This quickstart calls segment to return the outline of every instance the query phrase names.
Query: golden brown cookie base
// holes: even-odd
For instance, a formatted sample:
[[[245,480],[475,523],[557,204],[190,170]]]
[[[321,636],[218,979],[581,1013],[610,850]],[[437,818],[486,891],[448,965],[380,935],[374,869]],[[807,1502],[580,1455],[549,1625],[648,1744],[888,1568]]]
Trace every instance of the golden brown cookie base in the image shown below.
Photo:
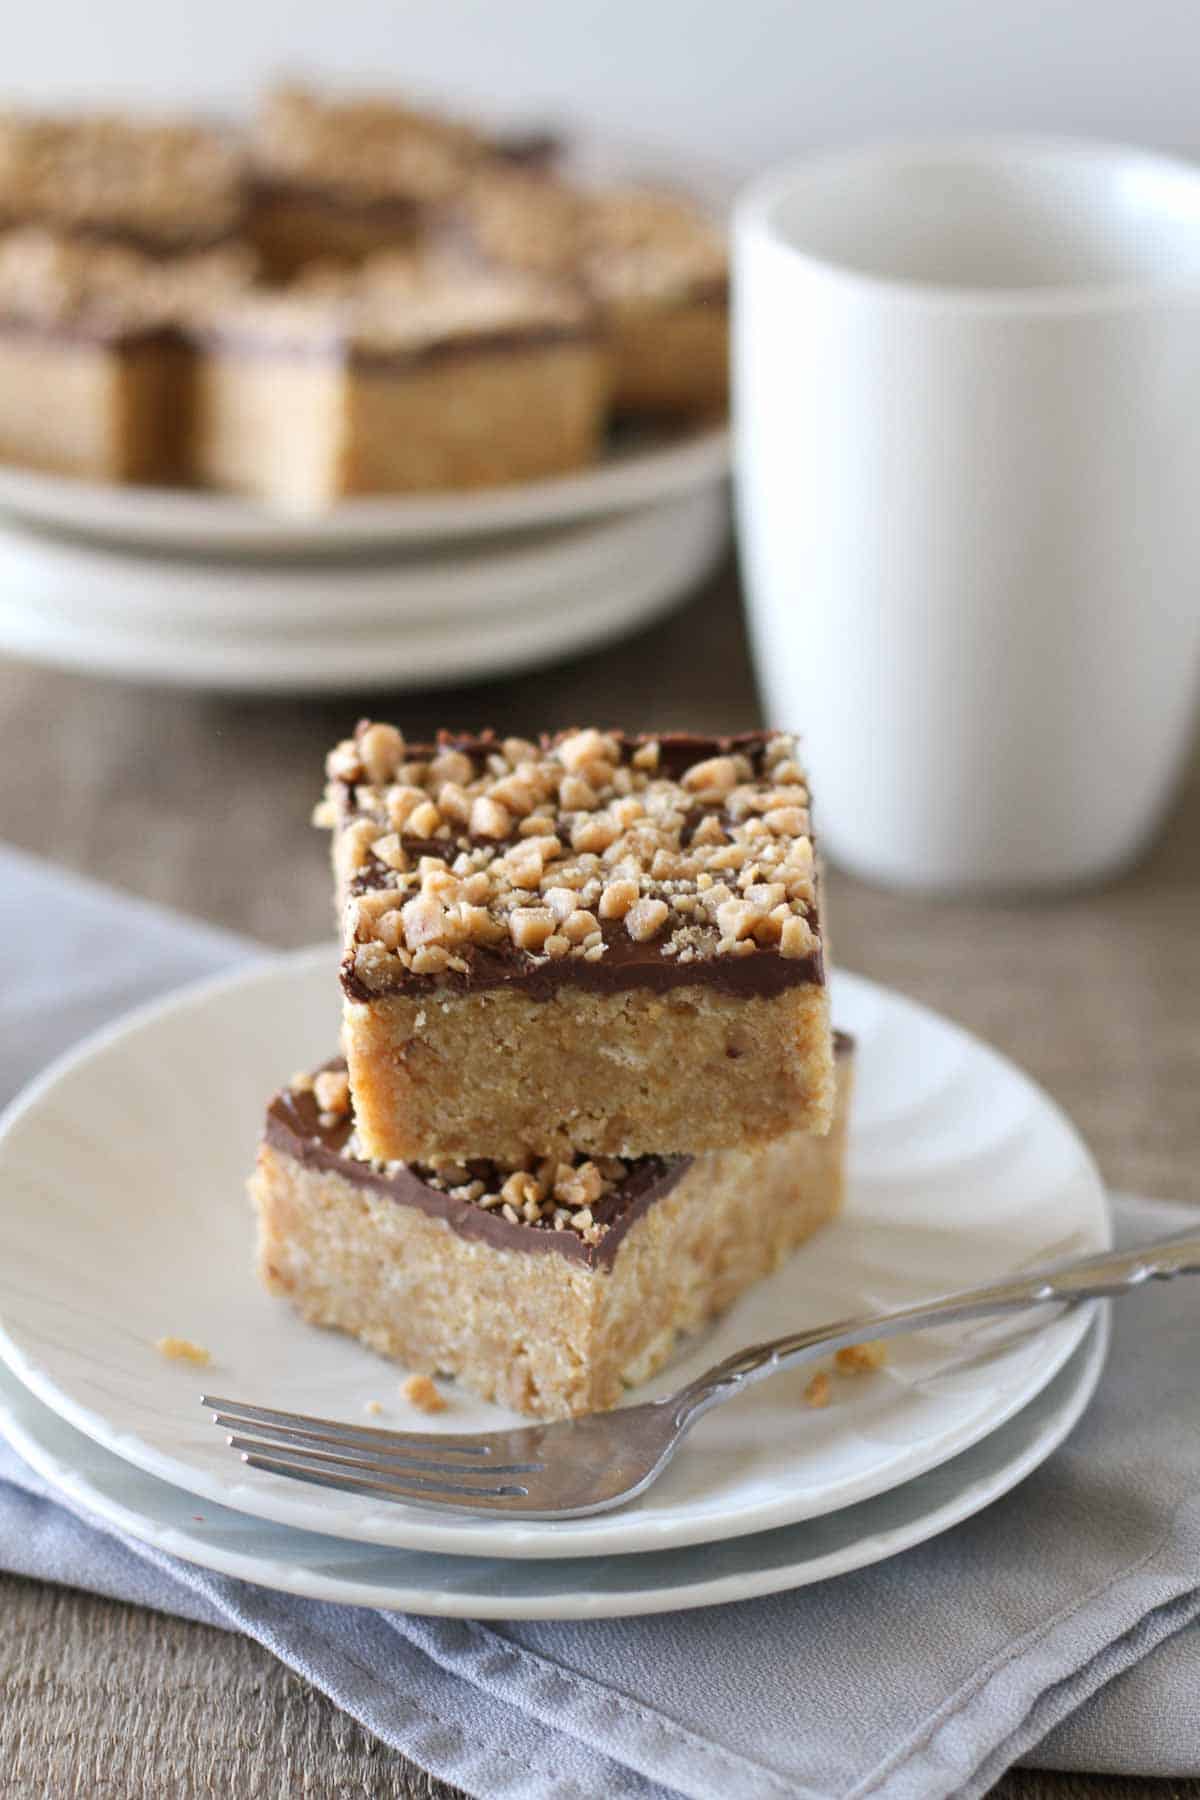
[[[175,392],[183,352],[161,344],[125,346],[23,330],[0,333],[0,461],[46,471],[111,482],[151,482],[170,479],[177,471],[182,405]]]
[[[610,1268],[589,1266],[549,1251],[508,1250],[457,1235],[447,1223],[264,1143],[250,1188],[259,1214],[259,1274],[267,1289],[289,1298],[308,1321],[349,1332],[373,1349],[420,1373],[454,1375],[481,1397],[548,1419],[611,1408],[630,1384],[646,1380],[665,1363],[679,1334],[696,1330],[772,1269],[840,1209],[849,1093],[849,1068],[843,1073],[834,1130],[824,1139],[797,1133],[754,1151],[724,1151],[698,1158],[675,1186],[635,1221],[621,1241]]]
[[[595,1155],[640,1156],[753,1146],[799,1130],[823,1134],[830,1126],[834,1089],[828,990],[804,984],[770,997],[733,995],[696,985],[659,993],[636,987],[614,993],[587,992],[566,983],[547,999],[533,1000],[511,988],[423,998],[398,995],[344,1005],[343,1036],[360,1135],[367,1156],[428,1162],[481,1154],[518,1165],[526,1154],[564,1154],[571,1148]]]
[[[728,398],[728,306],[724,300],[689,300],[669,305],[650,302],[606,309],[605,322],[614,363],[614,409],[619,413],[690,417],[718,416],[724,412]]]
[[[554,475],[589,463],[598,449],[607,395],[607,368],[601,352],[592,345],[560,344],[469,353],[412,365],[353,365],[333,356],[300,358],[216,348],[200,358],[196,376],[195,474],[207,484],[295,506],[318,506],[352,494],[474,489]]]

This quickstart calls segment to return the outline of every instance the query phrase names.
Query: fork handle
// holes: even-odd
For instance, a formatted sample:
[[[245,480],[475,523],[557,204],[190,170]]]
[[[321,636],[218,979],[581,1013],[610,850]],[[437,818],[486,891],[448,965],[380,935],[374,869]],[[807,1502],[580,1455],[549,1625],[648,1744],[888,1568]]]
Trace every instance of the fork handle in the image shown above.
[[[704,1412],[739,1393],[750,1384],[853,1344],[1055,1303],[1077,1304],[1085,1300],[1126,1295],[1153,1280],[1167,1280],[1181,1274],[1200,1274],[1200,1232],[1158,1244],[1081,1258],[1038,1273],[951,1295],[884,1314],[848,1319],[749,1347],[704,1373],[673,1397],[677,1424],[684,1429]]]

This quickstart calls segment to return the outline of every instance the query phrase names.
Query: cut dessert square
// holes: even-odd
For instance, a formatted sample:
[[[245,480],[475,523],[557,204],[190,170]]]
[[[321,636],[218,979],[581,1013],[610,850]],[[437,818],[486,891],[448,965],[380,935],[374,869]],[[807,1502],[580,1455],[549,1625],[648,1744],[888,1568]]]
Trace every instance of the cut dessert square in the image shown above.
[[[93,113],[64,117],[7,110],[0,114],[0,228],[39,225],[94,239],[104,239],[157,255],[190,253],[230,240],[244,222],[246,203],[242,155],[233,134],[191,121],[148,121],[115,114]]]
[[[823,1139],[797,1132],[760,1148],[688,1157],[590,1161],[582,1157],[510,1170],[482,1160],[438,1169],[362,1161],[342,1064],[299,1079],[272,1100],[251,1191],[259,1216],[259,1273],[269,1290],[289,1298],[308,1321],[346,1331],[415,1372],[451,1374],[484,1398],[545,1418],[611,1408],[627,1386],[648,1378],[665,1363],[676,1339],[724,1309],[839,1211],[852,1064],[848,1039],[839,1042],[837,1106],[833,1131]]]
[[[634,414],[703,415],[722,413],[727,402],[729,314],[727,250],[723,234],[698,208],[676,196],[638,188],[601,193],[591,198],[585,211],[579,273],[597,308],[614,360],[614,407]]]
[[[832,1048],[807,785],[790,734],[643,738],[583,729],[540,740],[442,737],[436,746],[407,745],[395,726],[364,723],[329,756],[327,799],[318,817],[335,828],[334,859],[345,910],[343,1040],[366,1154],[421,1161],[484,1154],[515,1164],[530,1152],[639,1155],[750,1146],[795,1130],[827,1131],[833,1100]]]
[[[487,262],[576,280],[592,299],[613,361],[615,410],[635,415],[703,416],[720,414],[726,406],[728,387],[728,254],[723,233],[702,210],[677,195],[644,188],[588,190],[539,174],[488,166],[477,171],[442,212],[445,240]]]
[[[0,235],[0,461],[109,481],[152,481],[176,477],[184,465],[187,428],[186,348],[180,332],[190,306],[209,294],[241,286],[251,278],[247,255],[232,248],[176,258],[151,258],[121,246],[81,241],[33,227]]]
[[[568,289],[522,277],[451,270],[431,263],[389,258],[360,272],[272,293],[249,295],[213,308],[205,323],[196,375],[195,473],[213,485],[298,505],[319,505],[347,494],[474,488],[552,475],[592,461],[601,440],[608,392],[608,365],[589,309]]]

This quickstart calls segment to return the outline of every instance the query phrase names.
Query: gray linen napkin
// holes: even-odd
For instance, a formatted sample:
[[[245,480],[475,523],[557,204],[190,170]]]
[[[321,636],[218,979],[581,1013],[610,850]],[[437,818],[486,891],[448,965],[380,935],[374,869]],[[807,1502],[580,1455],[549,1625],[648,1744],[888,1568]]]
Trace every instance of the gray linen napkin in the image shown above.
[[[528,1800],[681,1794],[735,1800],[980,1795],[1019,1757],[1042,1766],[1168,1775],[1200,1772],[1200,1405],[1196,1384],[1196,1292],[1182,1283],[1117,1307],[1112,1358],[1091,1411],[1065,1447],[1019,1489],[950,1533],[889,1562],[809,1589],[739,1605],[630,1621],[491,1625],[390,1615],[303,1601],[195,1569],[74,1515],[0,1442],[0,1568],[72,1584],[253,1635],[388,1743],[469,1792]],[[88,1028],[165,988],[253,954],[253,946],[0,850],[0,1099]],[[1184,1230],[1196,1214],[1167,1205],[1118,1201],[1118,1229],[1124,1238]],[[49,913],[59,922],[61,951],[51,975],[18,959],[24,920]]]

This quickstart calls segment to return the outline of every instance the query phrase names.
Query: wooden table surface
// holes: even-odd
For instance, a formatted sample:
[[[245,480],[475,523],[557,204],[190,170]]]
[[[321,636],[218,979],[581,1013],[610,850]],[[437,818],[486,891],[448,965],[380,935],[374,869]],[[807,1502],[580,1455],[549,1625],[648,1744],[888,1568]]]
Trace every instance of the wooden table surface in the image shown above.
[[[1196,1064],[1200,1011],[1200,765],[1194,764],[1178,804],[1146,861],[1116,885],[1036,905],[932,902],[875,891],[833,871],[830,898],[840,960],[949,1014],[1022,1062],[1067,1109],[1091,1143],[1110,1184],[1200,1205],[1200,1124]],[[0,838],[279,947],[327,935],[331,916],[324,845],[308,824],[325,748],[365,710],[347,702],[223,700],[137,688],[0,664],[0,729],[10,772],[0,785]],[[8,1800],[37,1796],[378,1796],[447,1795],[401,1757],[381,1747],[252,1642],[84,1594],[0,1576],[0,1793]],[[575,723],[738,730],[758,719],[733,574],[728,568],[675,617],[626,644],[552,671],[426,697],[371,700],[368,708],[418,736],[440,723],[524,731]],[[1200,1780],[1167,1783],[1014,1772],[996,1790],[1011,1800],[1167,1794],[1200,1800]]]

